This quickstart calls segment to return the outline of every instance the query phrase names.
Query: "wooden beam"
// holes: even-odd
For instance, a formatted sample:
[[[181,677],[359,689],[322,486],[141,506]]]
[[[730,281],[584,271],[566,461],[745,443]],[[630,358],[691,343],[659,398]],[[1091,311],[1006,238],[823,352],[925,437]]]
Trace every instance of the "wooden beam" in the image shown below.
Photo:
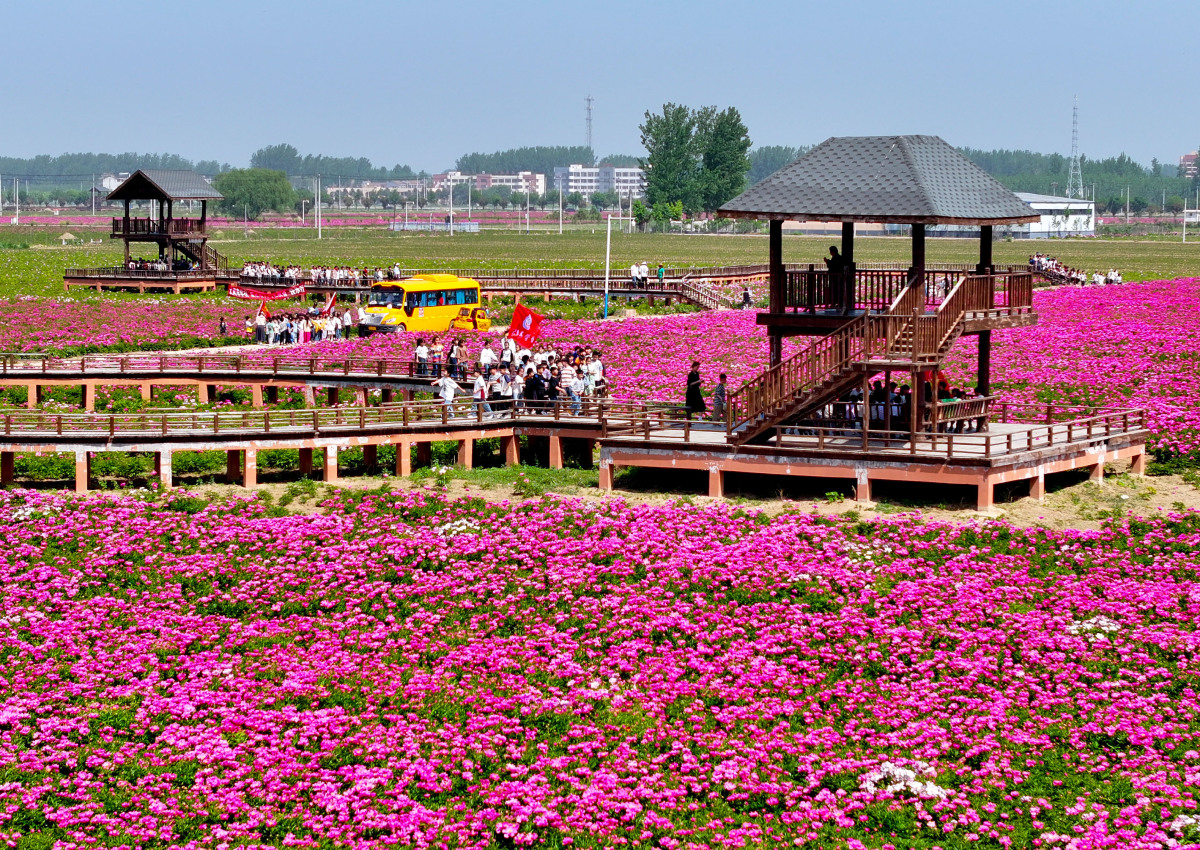
[[[979,262],[976,269],[978,274],[990,274],[993,266],[992,252],[993,230],[993,225],[981,225],[979,252]]]

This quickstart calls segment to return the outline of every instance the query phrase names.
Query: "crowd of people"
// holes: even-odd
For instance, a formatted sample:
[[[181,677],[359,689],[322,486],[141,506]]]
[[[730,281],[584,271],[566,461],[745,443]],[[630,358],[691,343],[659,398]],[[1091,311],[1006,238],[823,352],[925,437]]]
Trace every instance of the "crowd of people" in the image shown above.
[[[258,345],[289,345],[349,338],[357,323],[357,316],[352,308],[341,312],[334,310],[327,314],[312,305],[307,312],[270,315],[262,311],[253,316],[248,315],[244,318],[246,332]]]
[[[1061,285],[1110,285],[1123,283],[1123,278],[1118,270],[1111,268],[1105,274],[1097,270],[1090,275],[1083,270],[1071,267],[1054,258],[1039,252],[1029,257],[1029,267],[1051,283]]]
[[[274,282],[297,282],[304,279],[303,270],[298,266],[292,265],[285,267],[273,265],[269,262],[255,261],[249,261],[244,264],[240,274],[241,277],[259,282],[267,281]]]
[[[390,267],[364,267],[360,269],[348,266],[314,266],[306,271],[297,265],[280,266],[264,261],[249,261],[243,264],[240,276],[247,281],[292,283],[302,281],[310,281],[315,285],[354,287],[367,283],[403,279],[404,273],[397,262]]]
[[[561,355],[553,345],[519,346],[511,337],[499,340],[499,352],[488,339],[473,357],[458,337],[446,345],[435,335],[427,345],[424,339],[417,339],[414,349],[415,374],[420,377],[429,377],[437,395],[453,415],[460,396],[470,395],[474,409],[482,417],[499,415],[510,407],[536,409],[564,403],[573,414],[579,414],[586,398],[604,398],[607,394],[607,379],[599,351],[578,346]]]
[[[130,271],[188,271],[196,267],[191,261],[182,258],[170,262],[164,257],[148,260],[140,257],[135,260],[131,258],[125,267]]]

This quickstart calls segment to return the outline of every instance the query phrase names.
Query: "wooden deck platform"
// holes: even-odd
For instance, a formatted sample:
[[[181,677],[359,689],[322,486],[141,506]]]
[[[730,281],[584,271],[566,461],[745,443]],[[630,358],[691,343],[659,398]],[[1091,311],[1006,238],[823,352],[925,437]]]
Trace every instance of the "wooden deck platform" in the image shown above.
[[[91,289],[97,292],[104,290],[115,291],[133,291],[143,294],[150,292],[169,292],[175,294],[186,292],[209,292],[217,290],[217,275],[211,270],[203,272],[189,271],[174,272],[109,269],[68,269],[64,277],[64,287],[68,292],[73,288]]]
[[[1136,474],[1144,473],[1147,430],[1141,410],[1099,412],[1090,416],[1068,416],[1065,421],[992,423],[987,432],[956,434],[921,434],[915,442],[902,432],[863,431],[853,427],[829,429],[781,428],[767,444],[732,445],[721,426],[675,422],[647,428],[645,422],[625,433],[612,432],[600,442],[600,486],[611,491],[616,470],[624,466],[707,471],[709,496],[723,496],[726,472],[854,480],[857,500],[870,502],[872,482],[881,481],[968,485],[977,488],[977,507],[981,512],[993,509],[995,485],[1028,479],[1032,497],[1043,497],[1046,475],[1082,468],[1089,469],[1093,480],[1102,480],[1104,463],[1129,459]]]

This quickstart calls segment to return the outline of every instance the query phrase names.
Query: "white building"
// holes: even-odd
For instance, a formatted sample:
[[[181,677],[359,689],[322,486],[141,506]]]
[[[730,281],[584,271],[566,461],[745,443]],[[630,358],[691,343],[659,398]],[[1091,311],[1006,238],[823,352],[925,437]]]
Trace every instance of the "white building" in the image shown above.
[[[1010,232],[1015,238],[1041,238],[1095,235],[1095,205],[1092,201],[1031,193],[1016,192],[1017,197],[1031,206],[1040,217],[1040,222],[1012,225]]]
[[[492,188],[506,187],[514,193],[544,194],[546,190],[546,178],[544,174],[525,171],[514,174],[481,174],[471,175],[456,171],[432,175],[431,191],[442,191],[451,185],[471,184],[474,189],[480,191]]]
[[[555,168],[554,173],[553,188],[560,189],[565,195],[577,192],[587,197],[597,192],[609,193],[614,192],[623,198],[645,196],[645,175],[642,168],[605,165],[597,166],[587,166],[579,164],[573,164],[569,166]]]

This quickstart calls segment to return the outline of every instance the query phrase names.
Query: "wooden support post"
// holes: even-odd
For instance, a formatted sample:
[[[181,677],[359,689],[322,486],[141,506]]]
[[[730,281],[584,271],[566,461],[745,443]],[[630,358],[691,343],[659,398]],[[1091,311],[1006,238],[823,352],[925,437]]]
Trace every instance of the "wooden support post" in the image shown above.
[[[1146,455],[1144,449],[1131,458],[1131,465],[1130,474],[1138,476],[1144,476],[1146,472]]]
[[[26,406],[28,410],[36,409],[40,400],[40,385],[33,383],[27,384],[27,399]]]
[[[412,469],[411,447],[409,441],[401,441],[396,444],[396,451],[395,474],[399,477],[410,477]]]
[[[505,458],[505,463],[510,466],[520,464],[520,448],[519,437],[515,435],[502,437],[502,445]]]
[[[854,241],[855,225],[854,221],[842,222],[842,236],[843,284],[843,312],[853,311],[856,307],[856,269],[854,255]]]
[[[155,453],[155,475],[158,480],[160,488],[164,490],[169,489],[173,486],[173,466],[172,451],[165,450]]]
[[[355,399],[356,406],[365,407],[367,404],[367,389],[359,387],[354,389]]]
[[[313,448],[299,448],[299,468],[301,475],[306,476],[311,474],[313,466]]]
[[[327,390],[327,399],[328,405],[332,407],[337,405],[339,402],[339,388],[335,387],[329,387]]]
[[[427,467],[431,465],[432,461],[432,443],[427,441],[417,442],[416,455],[417,453],[416,461],[418,467]]]
[[[241,450],[231,449],[226,452],[227,458],[226,483],[231,484],[238,483],[241,479]]]
[[[994,506],[994,485],[991,478],[985,478],[980,481],[977,490],[977,510],[980,512],[990,512]]]
[[[393,400],[393,390],[390,388],[383,388],[381,391],[381,404],[390,404]]]
[[[1030,479],[1029,497],[1039,502],[1044,502],[1046,490],[1045,477],[1045,472],[1039,471],[1035,476]]]
[[[210,385],[209,385],[202,382],[197,384],[198,403],[203,405],[210,403]]]
[[[303,390],[305,403],[306,407],[315,407],[315,391],[312,386],[306,385]]]
[[[981,225],[980,235],[979,256],[979,262],[976,268],[977,274],[984,275],[991,274],[993,263],[992,259],[993,225]]]
[[[252,397],[252,408],[263,408],[263,390],[262,385],[258,384],[251,385]]]
[[[782,220],[773,220],[769,222],[768,241],[769,310],[770,314],[780,314],[786,312],[786,269],[784,265],[782,253]],[[781,335],[769,334],[769,366],[777,365],[782,359]]]
[[[14,482],[15,476],[15,453],[11,451],[0,452],[0,486],[9,486]]]
[[[412,402],[414,399],[414,391],[409,389],[404,389],[400,391],[401,399],[404,402]]]
[[[378,468],[378,446],[374,444],[370,444],[362,446],[363,456],[363,464],[365,469],[369,472],[375,472]]]
[[[153,400],[153,383],[145,382],[140,385],[140,390],[141,400],[149,402]]]
[[[473,468],[473,460],[474,438],[466,438],[458,441],[458,464],[469,470]]]
[[[708,477],[708,496],[715,498],[724,498],[724,488],[723,471],[716,467],[710,467]]]
[[[90,383],[85,383],[81,385],[81,408],[88,412],[94,411],[95,403],[95,386]]]
[[[549,467],[552,469],[563,469],[563,454],[562,437],[555,435],[549,436]]]
[[[1090,471],[1089,480],[1101,486],[1104,484],[1104,465],[1103,456],[1102,456],[1098,463],[1091,467]]]
[[[242,478],[242,483],[245,488],[251,489],[257,487],[257,451],[253,449],[246,449],[245,454]]]
[[[332,483],[338,481],[338,447],[334,445],[329,445],[324,448],[323,477],[324,483]]]
[[[977,394],[983,396],[990,395],[990,373],[992,334],[991,330],[983,330],[978,335],[977,382]]]
[[[615,470],[611,462],[601,461],[598,472],[598,486],[600,490],[610,492],[613,490]]]
[[[75,468],[75,493],[82,493],[87,492],[90,469],[90,454],[85,451],[75,451],[75,457],[76,461]]]
[[[855,500],[861,503],[870,503],[872,500],[872,491],[870,479],[868,477],[865,469],[856,470],[855,493]]]
[[[912,224],[912,274],[915,285],[924,287],[924,275],[926,263],[925,224]]]
[[[869,444],[869,428],[871,419],[870,388],[869,374],[864,372],[862,383],[862,447],[863,451],[867,451]]]
[[[279,389],[277,386],[270,385],[266,387],[267,400],[271,403],[278,403]]]

